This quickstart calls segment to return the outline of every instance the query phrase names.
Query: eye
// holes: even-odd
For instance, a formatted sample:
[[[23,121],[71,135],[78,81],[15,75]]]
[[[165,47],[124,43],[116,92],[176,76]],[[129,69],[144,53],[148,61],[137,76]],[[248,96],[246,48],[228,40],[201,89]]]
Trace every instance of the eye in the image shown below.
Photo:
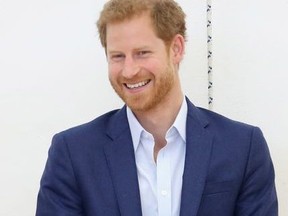
[[[140,51],[136,54],[140,57],[144,57],[148,56],[151,52],[146,50],[141,50],[143,51]]]
[[[113,62],[118,62],[124,59],[126,57],[124,56],[126,55],[122,54],[118,53],[120,54],[113,54],[110,56],[110,60],[115,61]]]

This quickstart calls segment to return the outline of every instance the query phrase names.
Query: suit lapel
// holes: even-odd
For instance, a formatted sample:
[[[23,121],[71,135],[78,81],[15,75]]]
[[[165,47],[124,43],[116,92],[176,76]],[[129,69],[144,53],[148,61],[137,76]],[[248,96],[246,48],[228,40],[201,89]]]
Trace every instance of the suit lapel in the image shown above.
[[[182,192],[181,201],[180,216],[196,216],[201,201],[202,195],[204,189],[206,177],[208,169],[212,147],[212,141],[213,137],[205,128],[207,127],[208,123],[197,108],[187,99],[188,103],[188,111],[186,133],[186,151],[185,164],[183,176]]]
[[[111,141],[106,144],[104,149],[106,156],[111,175],[119,205],[119,208],[122,216],[142,216],[141,209],[140,196],[138,182],[134,151],[132,140],[126,115],[126,108],[124,107],[112,118],[109,124],[107,131],[108,136],[111,138]]]

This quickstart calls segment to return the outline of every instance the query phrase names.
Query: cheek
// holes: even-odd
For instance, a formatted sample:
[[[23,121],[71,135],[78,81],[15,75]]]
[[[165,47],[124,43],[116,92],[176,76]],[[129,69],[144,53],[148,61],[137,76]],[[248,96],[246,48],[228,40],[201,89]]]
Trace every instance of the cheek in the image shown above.
[[[113,64],[109,64],[108,67],[108,73],[110,80],[111,78],[113,79],[114,77],[114,80],[116,76],[118,76],[121,70],[122,69],[118,66],[120,65]]]
[[[166,69],[167,62],[157,60],[153,60],[151,61],[150,61],[145,64],[145,68],[146,70],[151,72],[156,75],[160,73],[164,70],[165,67]]]

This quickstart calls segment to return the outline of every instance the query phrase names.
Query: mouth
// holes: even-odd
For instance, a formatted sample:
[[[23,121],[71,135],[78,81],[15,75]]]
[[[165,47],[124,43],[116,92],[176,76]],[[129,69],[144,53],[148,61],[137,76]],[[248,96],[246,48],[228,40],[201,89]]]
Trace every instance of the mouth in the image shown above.
[[[145,80],[147,81],[143,81],[138,83],[131,84],[125,83],[125,85],[127,88],[133,90],[131,89],[135,89],[148,85],[146,84],[150,83],[151,80]]]

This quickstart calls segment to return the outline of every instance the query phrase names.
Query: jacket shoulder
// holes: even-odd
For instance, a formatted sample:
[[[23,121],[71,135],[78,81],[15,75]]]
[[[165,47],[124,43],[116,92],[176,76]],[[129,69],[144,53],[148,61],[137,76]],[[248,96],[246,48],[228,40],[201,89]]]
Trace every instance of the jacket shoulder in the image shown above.
[[[67,142],[68,143],[74,143],[78,142],[83,143],[87,141],[91,142],[93,140],[102,140],[108,137],[106,133],[110,123],[113,118],[118,115],[121,110],[117,109],[108,112],[96,118],[89,122],[76,126],[70,128],[62,131],[54,135],[53,139],[55,139],[55,137],[63,137]]]
[[[203,117],[209,122],[209,126],[215,129],[217,128],[226,129],[226,130],[235,128],[237,130],[251,130],[255,128],[256,126],[233,119],[218,113],[199,107],[197,107],[197,108]]]

